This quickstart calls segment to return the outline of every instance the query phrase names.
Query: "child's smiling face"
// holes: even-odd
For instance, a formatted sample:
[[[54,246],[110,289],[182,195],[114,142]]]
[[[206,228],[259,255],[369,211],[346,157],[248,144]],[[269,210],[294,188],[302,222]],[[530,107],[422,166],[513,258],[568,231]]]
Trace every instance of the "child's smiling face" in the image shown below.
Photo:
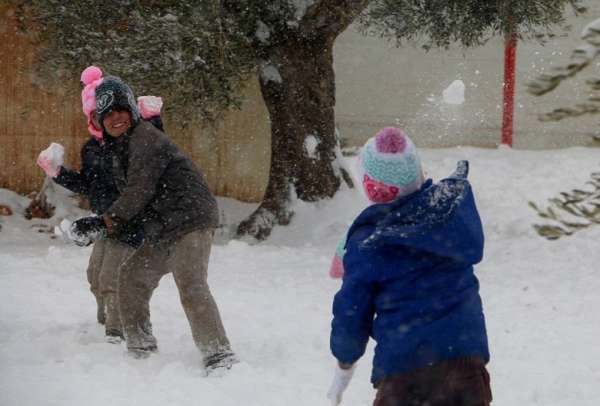
[[[104,127],[108,134],[115,138],[119,137],[123,134],[130,128],[131,124],[131,114],[128,110],[120,109],[116,109],[106,114],[103,120]]]

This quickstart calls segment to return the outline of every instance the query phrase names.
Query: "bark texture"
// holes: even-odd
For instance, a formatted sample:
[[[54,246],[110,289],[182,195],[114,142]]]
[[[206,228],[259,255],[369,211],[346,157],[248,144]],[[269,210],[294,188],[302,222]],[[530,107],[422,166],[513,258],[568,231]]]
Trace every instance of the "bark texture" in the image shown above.
[[[369,1],[320,1],[310,7],[296,28],[280,36],[284,39],[264,51],[259,70],[261,90],[271,121],[271,161],[268,185],[262,202],[256,211],[238,226],[238,236],[249,235],[261,241],[268,237],[274,225],[287,225],[293,216],[289,203],[295,198],[309,202],[333,197],[343,181],[352,186],[351,178],[340,164],[338,144],[335,134],[335,77],[333,67],[333,45],[336,38],[364,8]]]

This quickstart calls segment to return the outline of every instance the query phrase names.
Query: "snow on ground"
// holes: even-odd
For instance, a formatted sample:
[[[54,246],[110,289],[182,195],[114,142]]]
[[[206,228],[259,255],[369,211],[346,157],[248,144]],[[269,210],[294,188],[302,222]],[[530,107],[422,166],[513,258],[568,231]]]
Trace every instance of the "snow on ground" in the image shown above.
[[[152,317],[160,352],[145,361],[128,358],[123,345],[104,343],[103,328],[95,322],[95,304],[84,275],[90,248],[80,248],[31,228],[32,223],[17,216],[1,217],[0,246],[0,405],[145,405],[319,405],[329,404],[325,397],[334,365],[328,349],[331,298],[340,284],[327,276],[329,262],[339,238],[366,201],[357,191],[345,190],[333,200],[315,205],[297,204],[297,216],[289,227],[276,229],[268,242],[256,245],[226,240],[224,231],[212,251],[209,281],[231,340],[242,362],[221,376],[204,376],[171,275],[164,277],[151,302]],[[457,159],[471,160],[471,178],[486,232],[485,260],[477,267],[487,319],[492,359],[489,366],[495,405],[594,406],[600,404],[600,316],[597,310],[600,306],[600,227],[590,228],[563,240],[551,242],[538,237],[530,225],[538,220],[526,201],[542,202],[561,191],[582,186],[590,172],[600,168],[600,150],[581,148],[546,151],[524,151],[459,148],[421,151],[427,174],[437,180],[453,171]],[[371,345],[358,367],[355,377],[344,397],[344,405],[370,405],[375,394],[368,381],[372,351]],[[223,221],[238,221],[253,206],[222,199]],[[23,205],[23,201],[1,190],[0,201]]]

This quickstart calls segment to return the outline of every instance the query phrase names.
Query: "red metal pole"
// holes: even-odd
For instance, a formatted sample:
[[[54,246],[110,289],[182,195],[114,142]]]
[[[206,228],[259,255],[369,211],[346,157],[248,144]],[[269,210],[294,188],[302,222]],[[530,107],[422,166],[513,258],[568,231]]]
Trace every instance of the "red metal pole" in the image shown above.
[[[503,101],[502,134],[502,138],[501,143],[512,147],[513,143],[513,127],[514,105],[515,73],[516,51],[517,40],[515,34],[510,34],[506,36],[505,42],[504,65]]]

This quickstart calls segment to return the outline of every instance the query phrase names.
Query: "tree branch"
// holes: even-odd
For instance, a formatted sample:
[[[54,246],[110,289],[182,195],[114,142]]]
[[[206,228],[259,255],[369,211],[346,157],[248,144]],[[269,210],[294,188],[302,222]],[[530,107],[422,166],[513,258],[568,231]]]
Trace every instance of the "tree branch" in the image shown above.
[[[335,37],[345,30],[364,10],[372,0],[323,0],[315,3],[307,9],[306,13],[300,21],[300,33],[305,34],[318,33],[324,35],[332,35]]]
[[[571,118],[576,117],[587,114],[596,114],[600,113],[600,100],[596,99],[590,98],[590,102],[577,104],[575,108],[559,108],[552,111],[548,113],[539,114],[538,119],[543,122],[558,121],[562,120],[566,118]]]
[[[581,38],[587,43],[574,50],[570,58],[570,62],[566,65],[553,68],[550,73],[544,73],[526,85],[529,93],[538,96],[545,94],[553,90],[563,81],[574,76],[588,66],[600,53],[600,18],[587,26],[582,33]]]
[[[529,206],[535,210],[540,217],[547,221],[545,224],[537,224],[533,226],[539,235],[551,240],[554,240],[564,236],[568,236],[580,230],[591,226],[600,224],[600,172],[596,172],[591,174],[591,181],[585,182],[593,188],[590,190],[574,189],[569,192],[561,192],[559,197],[549,199],[550,205],[544,209],[539,208],[535,203],[529,201]]]

